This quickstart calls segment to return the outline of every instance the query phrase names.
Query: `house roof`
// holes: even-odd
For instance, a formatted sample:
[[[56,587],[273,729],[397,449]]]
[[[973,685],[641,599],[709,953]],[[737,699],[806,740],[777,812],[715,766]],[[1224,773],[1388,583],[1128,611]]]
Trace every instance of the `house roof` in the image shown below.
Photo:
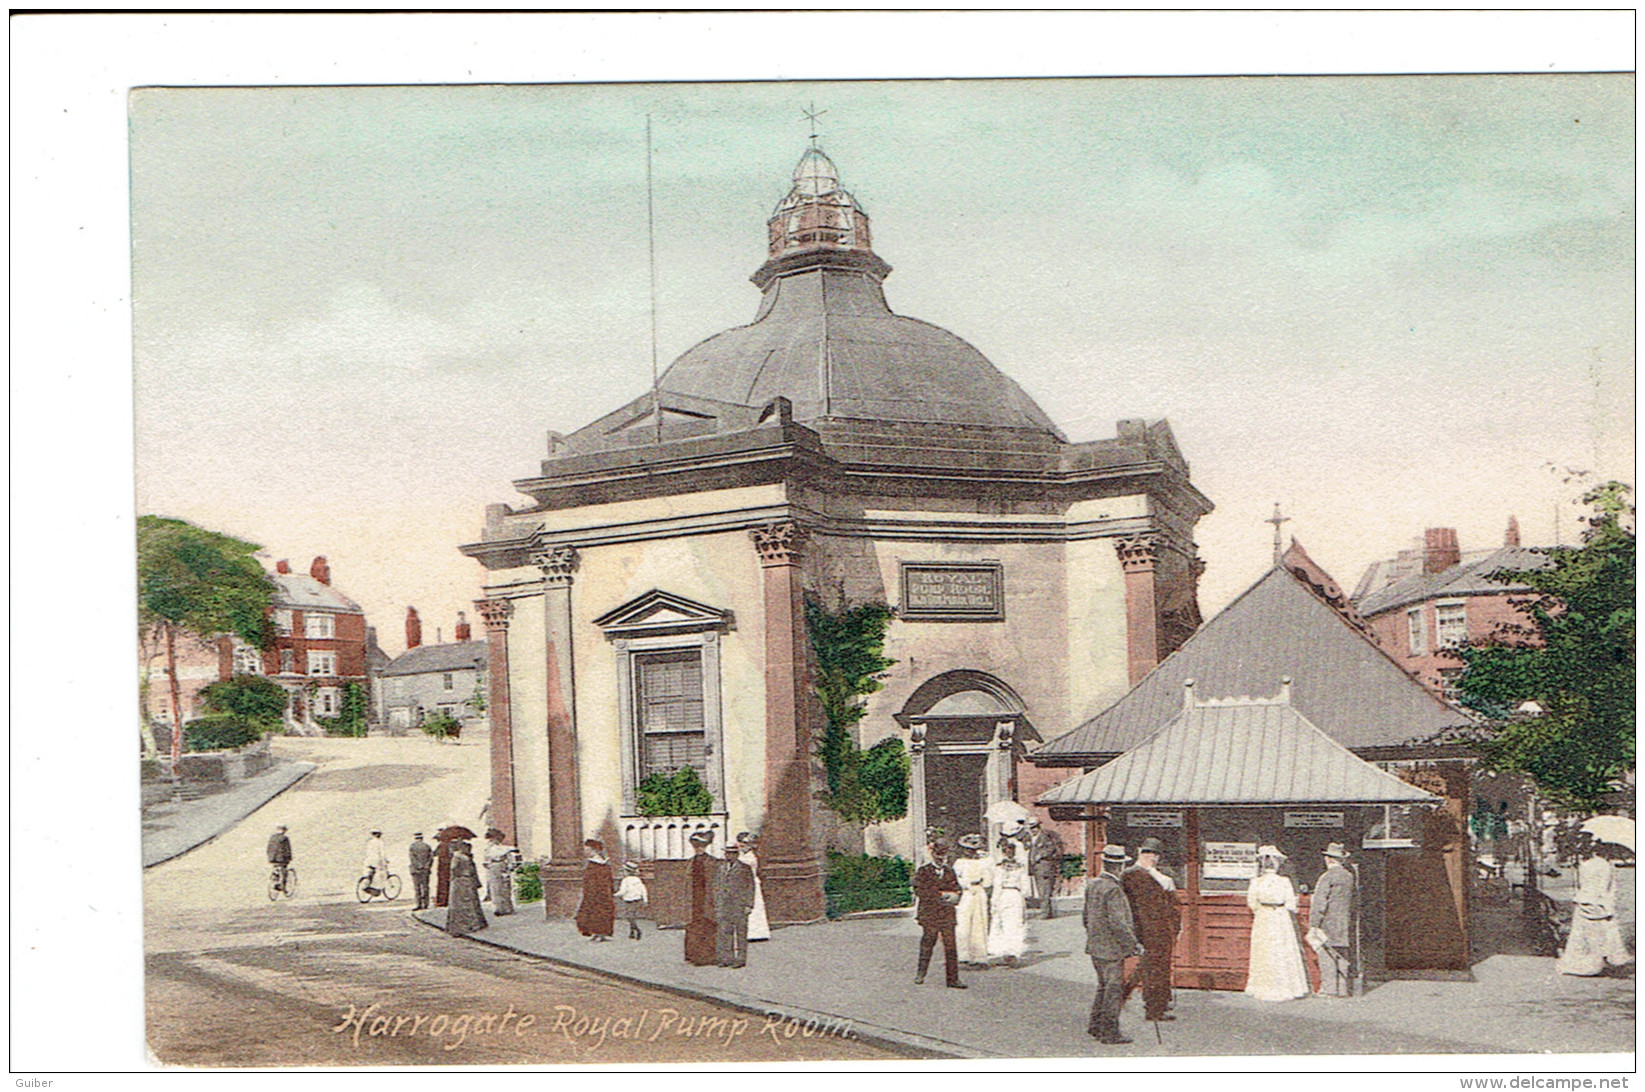
[[[1237,698],[1186,706],[1150,739],[1103,766],[1053,787],[1039,797],[1038,803],[1253,806],[1316,803],[1365,804],[1438,802],[1438,798],[1360,759],[1313,724],[1290,704],[1284,684],[1278,699]]]
[[[1036,750],[1034,760],[1053,759],[1065,764],[1121,754],[1149,737],[1181,711],[1183,683],[1192,678],[1201,698],[1227,698],[1276,692],[1287,675],[1294,680],[1290,698],[1297,711],[1341,745],[1353,749],[1401,745],[1423,740],[1470,719],[1424,689],[1338,610],[1310,590],[1310,581],[1285,567],[1276,565],[1105,711]]]
[[[383,676],[399,676],[470,669],[484,669],[488,666],[489,646],[487,641],[468,641],[420,646],[407,650],[381,671]]]
[[[1503,547],[1432,574],[1418,572],[1368,594],[1357,602],[1360,613],[1368,617],[1411,604],[1435,598],[1498,594],[1528,591],[1527,585],[1494,581],[1489,575],[1498,571],[1532,571],[1548,567],[1551,562],[1546,552],[1535,547]]]
[[[276,587],[275,606],[282,608],[305,610],[315,609],[351,613],[363,613],[360,606],[330,585],[323,583],[309,575],[277,572],[269,574]]]

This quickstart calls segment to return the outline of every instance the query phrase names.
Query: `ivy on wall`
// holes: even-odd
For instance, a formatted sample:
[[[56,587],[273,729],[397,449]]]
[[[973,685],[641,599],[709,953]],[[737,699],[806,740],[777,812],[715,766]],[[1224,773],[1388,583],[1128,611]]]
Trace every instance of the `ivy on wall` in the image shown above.
[[[865,715],[864,697],[882,689],[886,670],[897,662],[883,655],[885,632],[894,611],[885,603],[868,603],[830,613],[816,598],[806,597],[805,616],[815,667],[815,691],[825,715],[824,733],[816,746],[827,776],[826,805],[845,819],[866,824],[902,818],[907,814],[909,758],[900,738],[889,738],[864,751],[857,744],[851,730]]]

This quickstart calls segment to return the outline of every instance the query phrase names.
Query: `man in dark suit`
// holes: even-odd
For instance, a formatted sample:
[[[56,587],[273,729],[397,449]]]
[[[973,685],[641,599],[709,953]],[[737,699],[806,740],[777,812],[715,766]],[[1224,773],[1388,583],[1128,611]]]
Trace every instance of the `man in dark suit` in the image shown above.
[[[1145,951],[1136,980],[1129,984],[1126,993],[1141,980],[1147,1019],[1151,1021],[1167,1021],[1176,1019],[1167,1010],[1171,997],[1171,972],[1174,944],[1181,927],[1181,915],[1174,880],[1157,868],[1165,848],[1158,838],[1144,838],[1138,849],[1136,866],[1125,871],[1121,881],[1132,912],[1136,931]]]
[[[430,875],[432,870],[434,857],[432,848],[423,839],[423,834],[419,832],[414,834],[414,838],[408,849],[409,866],[414,885],[416,904],[415,909],[429,909],[430,897]]]
[[[1055,832],[1045,829],[1037,819],[1030,819],[1028,823],[1029,837],[1027,862],[1039,897],[1043,900],[1043,918],[1049,919],[1055,918],[1054,897],[1060,879],[1061,867],[1065,852],[1062,840]]]
[[[961,894],[961,887],[951,864],[953,854],[952,847],[946,839],[939,839],[930,846],[931,860],[916,871],[913,882],[913,890],[917,903],[916,919],[923,929],[915,984],[923,984],[935,946],[940,938],[944,949],[946,985],[951,988],[967,988],[959,979],[956,940],[956,906]]]
[[[746,965],[748,946],[748,917],[754,906],[755,880],[753,869],[732,852],[719,862],[715,881],[716,955],[719,966],[742,968]]]
[[[1105,1044],[1124,1044],[1133,1041],[1121,1034],[1119,1018],[1124,999],[1124,959],[1145,953],[1136,935],[1130,906],[1118,874],[1129,858],[1123,846],[1107,845],[1102,854],[1103,869],[1086,887],[1084,905],[1084,923],[1088,938],[1086,949],[1092,960],[1098,983],[1087,1032]]]
[[[1308,938],[1320,956],[1321,982],[1319,993],[1325,996],[1350,996],[1352,941],[1351,913],[1355,891],[1354,876],[1345,865],[1348,855],[1343,843],[1333,841],[1324,852],[1326,866],[1317,883],[1310,901]]]

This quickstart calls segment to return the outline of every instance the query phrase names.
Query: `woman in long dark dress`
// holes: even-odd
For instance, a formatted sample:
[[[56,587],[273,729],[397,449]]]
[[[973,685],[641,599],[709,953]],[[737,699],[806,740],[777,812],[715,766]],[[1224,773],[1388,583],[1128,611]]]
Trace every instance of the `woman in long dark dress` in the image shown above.
[[[435,906],[443,907],[448,906],[452,849],[454,842],[475,837],[474,833],[463,826],[453,823],[447,823],[435,834],[438,845],[436,852],[437,869]]]
[[[451,857],[451,876],[448,912],[445,928],[451,935],[461,935],[487,928],[488,924],[480,904],[479,890],[481,885],[469,841],[455,840],[449,843],[453,849]]]
[[[591,839],[584,842],[587,856],[580,903],[576,918],[580,933],[597,941],[610,941],[614,929],[615,909],[613,894],[614,880],[608,858],[604,854],[602,841]]]
[[[690,842],[696,852],[691,861],[691,880],[692,902],[691,916],[685,931],[685,959],[693,965],[706,966],[717,964],[717,923],[715,917],[713,882],[715,866],[719,861],[706,852],[714,837],[711,832],[698,832],[690,836]]]

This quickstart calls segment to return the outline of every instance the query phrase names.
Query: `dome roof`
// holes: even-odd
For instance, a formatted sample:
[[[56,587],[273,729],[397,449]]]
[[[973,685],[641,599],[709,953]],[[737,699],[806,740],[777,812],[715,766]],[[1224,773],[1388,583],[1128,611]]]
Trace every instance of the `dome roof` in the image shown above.
[[[834,163],[815,146],[804,153],[794,171],[792,191],[777,206],[770,221],[769,260],[752,278],[764,293],[755,321],[706,339],[676,359],[659,380],[664,392],[756,407],[782,395],[792,403],[794,420],[837,418],[1027,429],[1063,438],[1049,418],[1025,392],[965,340],[937,326],[890,312],[880,284],[891,269],[871,251],[868,216],[840,183]]]

